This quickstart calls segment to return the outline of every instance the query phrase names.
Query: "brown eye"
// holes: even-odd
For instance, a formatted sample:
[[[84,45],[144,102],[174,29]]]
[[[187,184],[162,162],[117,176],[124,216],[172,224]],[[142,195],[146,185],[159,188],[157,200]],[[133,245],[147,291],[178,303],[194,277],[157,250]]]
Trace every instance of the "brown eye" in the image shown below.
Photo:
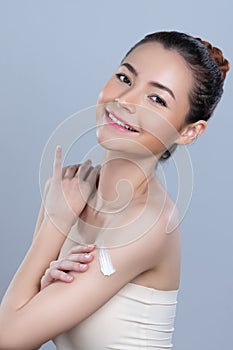
[[[131,82],[129,78],[124,74],[120,73],[117,73],[116,75],[119,80],[128,85],[131,86]]]
[[[165,107],[167,107],[167,105],[165,101],[157,95],[151,95],[153,96],[149,96],[149,97],[152,101]]]

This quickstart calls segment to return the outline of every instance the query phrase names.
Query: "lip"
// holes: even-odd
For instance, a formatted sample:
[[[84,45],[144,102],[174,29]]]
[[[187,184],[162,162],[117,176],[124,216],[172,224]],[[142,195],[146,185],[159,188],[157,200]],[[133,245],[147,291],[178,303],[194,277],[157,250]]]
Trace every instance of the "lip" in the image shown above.
[[[135,134],[139,133],[139,130],[132,125],[127,122],[121,118],[112,111],[106,108],[105,107],[105,112],[106,118],[108,122],[109,123],[113,126],[115,126],[119,129],[126,132],[135,133]],[[122,127],[110,119],[108,115],[111,114],[117,119],[121,122],[128,126],[134,130],[136,131],[131,131],[126,129],[123,127]]]

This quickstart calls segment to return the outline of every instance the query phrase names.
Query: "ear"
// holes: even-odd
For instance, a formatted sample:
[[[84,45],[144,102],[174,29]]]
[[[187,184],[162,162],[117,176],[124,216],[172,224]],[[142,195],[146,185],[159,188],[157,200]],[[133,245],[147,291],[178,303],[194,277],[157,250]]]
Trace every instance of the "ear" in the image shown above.
[[[200,136],[202,135],[206,128],[207,124],[207,122],[203,120],[200,120],[195,123],[191,124],[189,124],[184,127],[180,133],[180,137],[175,141],[175,143],[180,144],[190,144]]]

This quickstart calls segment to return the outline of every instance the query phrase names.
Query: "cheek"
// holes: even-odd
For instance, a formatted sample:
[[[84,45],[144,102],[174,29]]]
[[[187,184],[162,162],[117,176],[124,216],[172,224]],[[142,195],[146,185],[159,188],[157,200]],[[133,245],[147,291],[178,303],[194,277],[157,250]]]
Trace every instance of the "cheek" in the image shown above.
[[[144,145],[154,153],[158,153],[162,152],[171,146],[179,137],[179,133],[175,125],[167,118],[158,114],[159,113],[145,113],[142,119],[141,127],[143,131],[142,137],[142,141]]]

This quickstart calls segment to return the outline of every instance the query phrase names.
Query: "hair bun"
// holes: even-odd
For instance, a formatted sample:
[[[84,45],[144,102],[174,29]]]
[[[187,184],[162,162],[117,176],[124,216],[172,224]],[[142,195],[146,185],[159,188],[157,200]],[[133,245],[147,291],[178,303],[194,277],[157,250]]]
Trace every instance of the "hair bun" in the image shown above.
[[[209,42],[205,41],[200,38],[194,38],[199,41],[208,48],[209,51],[211,56],[218,65],[221,71],[223,81],[225,80],[226,74],[229,70],[230,69],[230,65],[229,61],[225,58],[224,57],[222,51],[218,48],[212,46]]]

